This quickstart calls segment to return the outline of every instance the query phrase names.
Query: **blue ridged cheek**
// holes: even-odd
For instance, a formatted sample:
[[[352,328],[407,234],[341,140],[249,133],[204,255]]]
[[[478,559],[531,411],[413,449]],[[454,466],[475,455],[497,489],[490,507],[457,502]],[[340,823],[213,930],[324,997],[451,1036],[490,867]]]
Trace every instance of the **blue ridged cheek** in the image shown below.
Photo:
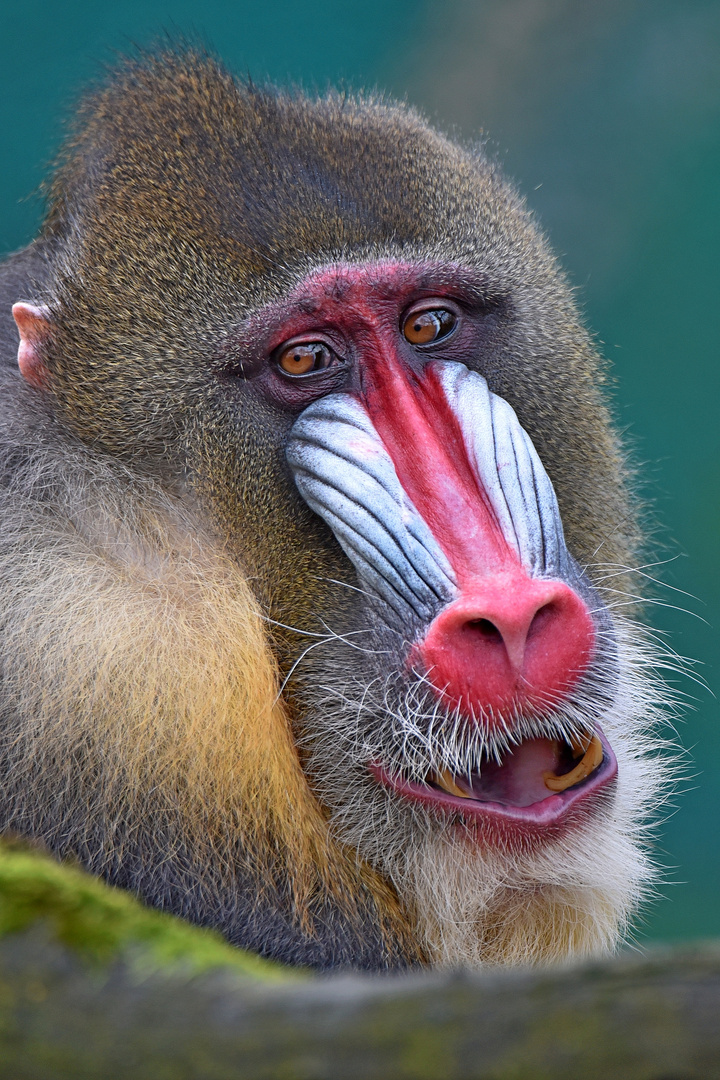
[[[292,429],[286,455],[300,493],[311,509],[324,519],[354,565],[362,588],[389,607],[391,621],[405,627],[408,621],[425,624],[458,596],[458,581],[453,567],[427,524],[403,488],[391,458],[360,399],[341,392],[317,400],[301,414]],[[459,422],[470,467],[492,508],[507,545],[530,576],[576,580],[579,573],[567,551],[556,497],[550,480],[531,441],[507,401],[490,392],[484,377],[453,361],[433,365],[449,405]]]
[[[457,595],[457,585],[452,567],[429,529],[403,489],[391,459],[361,403],[347,394],[334,394],[315,402],[304,411],[292,429],[287,455],[299,491],[309,506],[325,520],[354,565],[363,587],[388,605],[402,625],[411,616],[424,623]]]

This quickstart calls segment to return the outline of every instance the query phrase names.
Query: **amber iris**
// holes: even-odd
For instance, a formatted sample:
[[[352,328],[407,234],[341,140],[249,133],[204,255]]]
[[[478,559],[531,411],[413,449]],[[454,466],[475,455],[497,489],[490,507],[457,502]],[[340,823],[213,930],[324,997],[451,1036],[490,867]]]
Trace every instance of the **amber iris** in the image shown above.
[[[316,342],[314,343],[303,343],[287,347],[279,354],[277,362],[282,371],[289,375],[305,375],[328,367],[333,356],[327,346],[322,343]]]
[[[414,345],[427,345],[447,336],[455,327],[458,318],[451,310],[440,308],[433,308],[412,312],[408,315],[403,324],[402,329],[403,334],[407,341]]]

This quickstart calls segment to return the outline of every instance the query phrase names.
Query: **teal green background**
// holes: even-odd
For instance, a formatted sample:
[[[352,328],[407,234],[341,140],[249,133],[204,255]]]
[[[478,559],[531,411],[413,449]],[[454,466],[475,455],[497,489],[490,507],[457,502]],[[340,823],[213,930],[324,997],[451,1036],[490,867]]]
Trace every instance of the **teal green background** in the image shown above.
[[[11,251],[32,239],[42,208],[35,192],[61,137],[62,124],[81,88],[118,54],[161,33],[189,35],[210,44],[237,73],[324,89],[328,85],[384,89],[419,106],[440,126],[469,138],[483,137],[535,209],[578,290],[579,301],[615,371],[614,410],[640,468],[642,492],[653,508],[652,574],[667,584],[654,587],[653,621],[678,653],[697,660],[696,673],[713,685],[720,616],[720,579],[716,567],[720,536],[720,364],[720,4],[715,0],[369,0],[361,4],[323,0],[250,2],[125,0],[103,5],[83,0],[13,4],[3,0],[0,9],[0,251]],[[668,869],[663,895],[640,927],[640,937],[675,939],[720,935],[720,733],[715,699],[686,676],[671,679],[691,700],[678,734],[690,755],[685,790],[659,834],[658,851]]]

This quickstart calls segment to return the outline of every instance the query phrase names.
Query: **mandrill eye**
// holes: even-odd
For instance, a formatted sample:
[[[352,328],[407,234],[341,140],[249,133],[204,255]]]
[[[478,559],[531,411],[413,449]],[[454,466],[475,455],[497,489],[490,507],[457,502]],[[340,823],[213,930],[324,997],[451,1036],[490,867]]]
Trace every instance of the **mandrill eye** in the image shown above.
[[[277,356],[277,363],[284,373],[291,376],[299,376],[308,375],[328,368],[335,358],[334,353],[323,342],[313,342],[311,343],[300,343],[283,348]]]
[[[448,336],[454,329],[457,324],[457,316],[453,311],[443,308],[433,308],[411,312],[405,319],[402,326],[403,335],[408,342],[414,345],[428,345]]]

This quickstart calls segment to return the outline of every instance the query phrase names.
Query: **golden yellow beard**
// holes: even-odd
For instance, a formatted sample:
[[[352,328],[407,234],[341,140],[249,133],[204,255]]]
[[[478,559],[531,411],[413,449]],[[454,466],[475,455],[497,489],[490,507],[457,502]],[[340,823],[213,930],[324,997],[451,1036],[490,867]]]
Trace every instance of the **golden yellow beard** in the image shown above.
[[[415,954],[411,935],[391,886],[331,838],[325,816],[309,787],[299,761],[285,705],[279,697],[278,675],[259,607],[239,566],[198,533],[193,521],[173,522],[170,508],[149,503],[130,524],[97,518],[89,534],[60,534],[41,577],[30,566],[34,603],[6,652],[23,675],[15,706],[25,718],[18,748],[18,772],[44,776],[51,788],[85,804],[74,812],[75,834],[65,848],[91,846],[95,868],[113,867],[123,855],[117,845],[140,836],[171,860],[178,855],[207,874],[201,887],[208,892],[235,880],[238,857],[260,904],[275,889],[289,893],[296,922],[311,933],[311,906],[329,898],[351,922],[363,923],[357,912],[374,905],[381,927]]]

